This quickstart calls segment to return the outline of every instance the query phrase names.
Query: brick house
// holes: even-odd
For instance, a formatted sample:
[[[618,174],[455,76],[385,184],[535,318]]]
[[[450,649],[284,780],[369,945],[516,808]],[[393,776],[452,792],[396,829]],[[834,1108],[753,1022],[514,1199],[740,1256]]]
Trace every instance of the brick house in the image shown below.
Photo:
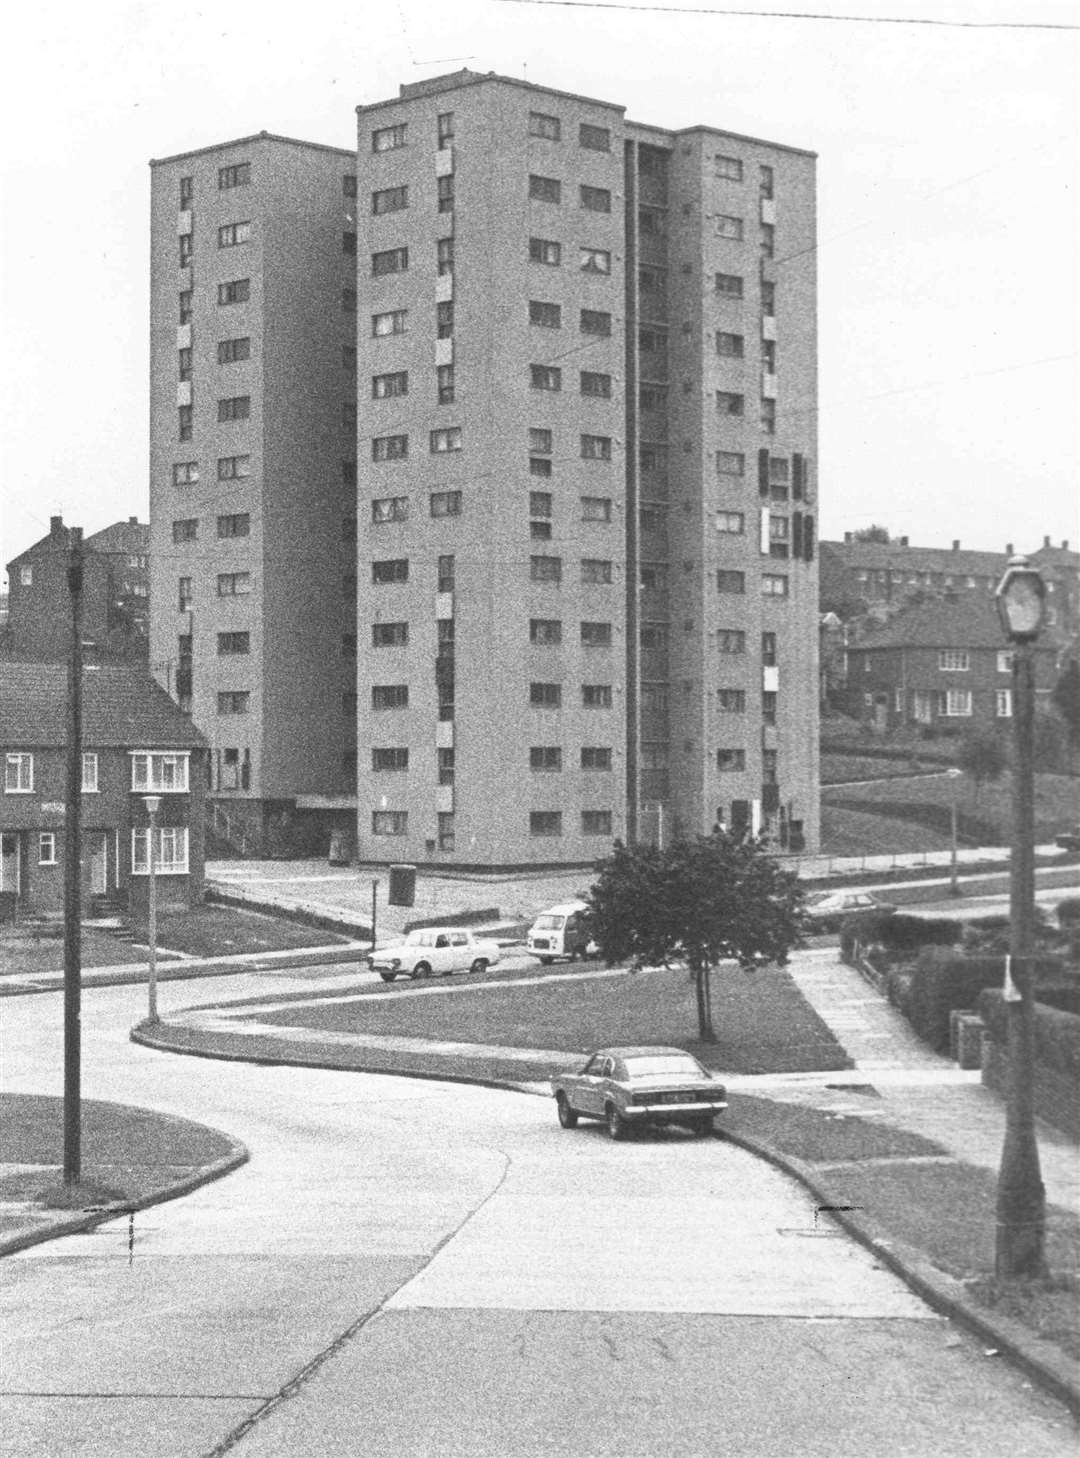
[[[187,906],[201,899],[204,873],[204,803],[207,747],[204,737],[146,672],[117,665],[88,665],[84,670],[82,796],[82,891],[84,908],[96,900],[123,905],[137,915],[146,907],[148,863],[148,815],[143,796],[159,794],[156,866],[160,905]],[[0,891],[15,892],[19,909],[46,917],[63,913],[68,670],[61,664],[0,661],[0,758],[3,762],[3,784],[0,796]]]
[[[972,595],[938,599],[915,604],[897,613],[888,623],[865,630],[847,649],[847,713],[873,723],[882,730],[913,724],[946,732],[966,732],[972,729],[1002,726],[1012,715],[1011,652],[999,622],[993,600]],[[1056,679],[1054,645],[1038,643],[1035,652],[1036,696],[1047,699]]]

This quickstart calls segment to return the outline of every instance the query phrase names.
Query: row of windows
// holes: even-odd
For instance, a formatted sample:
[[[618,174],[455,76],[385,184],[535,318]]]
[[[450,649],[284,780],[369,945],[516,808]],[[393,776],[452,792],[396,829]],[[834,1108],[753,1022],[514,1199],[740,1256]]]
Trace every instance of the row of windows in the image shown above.
[[[373,153],[383,153],[408,146],[408,122],[374,129],[371,134],[371,149]],[[559,141],[562,136],[562,124],[559,117],[537,112],[529,112],[527,131],[530,136]],[[611,150],[611,134],[608,128],[581,122],[578,132],[579,145],[584,149],[607,152]],[[455,113],[440,113],[437,118],[436,135],[437,147],[441,149],[449,145],[455,134]]]
[[[217,458],[217,479],[221,481],[245,479],[251,475],[251,457],[247,454]],[[175,486],[198,484],[200,477],[198,461],[174,462],[172,469],[172,481]]]
[[[720,594],[745,595],[746,587],[746,572],[725,569],[717,570],[717,587]],[[789,594],[789,580],[786,576],[778,574],[763,574],[761,580],[761,591],[764,596],[787,598]]]
[[[249,595],[253,588],[250,572],[245,571],[216,574],[216,595],[220,598]],[[178,611],[185,612],[191,608],[194,600],[193,581],[191,577],[183,576],[178,579]]]
[[[374,773],[396,773],[409,771],[409,749],[405,747],[373,747],[371,751],[371,768]],[[536,772],[561,772],[563,768],[563,749],[559,746],[532,746],[529,751],[529,769]],[[596,772],[610,772],[612,768],[612,748],[604,746],[585,746],[580,749],[579,765],[582,770]],[[440,783],[453,783],[453,752],[439,752]]]
[[[246,537],[250,534],[250,513],[234,513],[217,516],[217,537],[223,539],[227,538]],[[172,538],[174,543],[192,542],[198,539],[199,518],[177,519],[172,522]]]
[[[138,791],[186,792],[188,788],[188,754],[137,752],[129,755],[131,766],[131,790]],[[4,776],[5,793],[34,793],[34,753],[17,751],[5,753]],[[99,757],[97,752],[83,752],[81,768],[81,790],[85,793],[97,793],[99,789]]]
[[[373,836],[406,836],[408,832],[408,811],[372,811],[371,827]],[[532,811],[529,816],[529,829],[532,836],[557,837],[563,835],[563,817],[561,811]],[[612,835],[612,811],[605,810],[585,810],[581,812],[581,834],[586,835]],[[443,821],[452,821],[452,816],[440,816],[440,850],[454,849],[452,829],[443,834]]]
[[[371,315],[371,333],[373,338],[379,338],[405,335],[408,331],[408,309],[395,309]],[[612,329],[612,315],[606,311],[582,309],[580,313],[580,329],[583,334],[596,337],[610,337]],[[436,319],[436,338],[451,338],[454,331],[453,301],[445,301],[437,304]],[[354,290],[345,292],[349,295],[352,311],[356,309],[356,295]]]
[[[409,686],[405,684],[373,685],[371,692],[371,706],[374,711],[407,709],[409,705]],[[530,684],[529,702],[532,707],[555,708],[561,707],[563,687],[560,683],[535,682]],[[610,709],[612,705],[612,684],[581,684],[581,706],[587,709]]]
[[[534,200],[555,204],[560,204],[562,200],[562,182],[558,179],[534,174],[530,174],[528,182],[529,197]],[[583,209],[606,213],[611,213],[612,194],[610,190],[595,186],[580,184],[578,194],[579,204]]]
[[[380,463],[407,459],[409,454],[409,437],[406,433],[371,438],[372,460]],[[584,433],[579,436],[580,459],[610,461],[612,457],[612,437]],[[462,450],[462,427],[449,427],[434,430],[429,433],[429,452],[433,454],[453,453]],[[535,388],[561,389],[561,371],[554,371],[560,378],[557,384],[540,385],[534,382],[540,377],[535,372],[550,369],[543,366],[531,366]],[[551,452],[550,432],[544,432],[549,442],[546,449],[529,446],[539,454]],[[546,470],[534,474],[549,474]],[[599,376],[606,380],[608,376]]]
[[[611,251],[585,245],[579,245],[578,271],[595,274],[610,275],[612,258]],[[529,239],[529,258],[531,262],[552,267],[562,267],[562,244],[558,241],[534,237]]]
[[[371,562],[372,582],[378,586],[409,581],[409,558],[396,559],[379,559]],[[558,583],[562,581],[563,571],[562,557],[533,554],[530,558],[530,575],[532,580],[548,583]],[[614,563],[607,559],[580,559],[581,582],[587,584],[609,585],[614,581]]]

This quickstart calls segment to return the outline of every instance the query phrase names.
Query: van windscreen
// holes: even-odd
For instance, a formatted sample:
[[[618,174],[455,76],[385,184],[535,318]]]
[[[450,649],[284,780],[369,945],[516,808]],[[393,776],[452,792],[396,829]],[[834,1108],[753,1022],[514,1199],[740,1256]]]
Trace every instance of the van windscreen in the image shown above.
[[[545,914],[538,917],[534,925],[536,929],[549,930],[558,930],[562,929],[565,923],[565,917],[559,915]]]

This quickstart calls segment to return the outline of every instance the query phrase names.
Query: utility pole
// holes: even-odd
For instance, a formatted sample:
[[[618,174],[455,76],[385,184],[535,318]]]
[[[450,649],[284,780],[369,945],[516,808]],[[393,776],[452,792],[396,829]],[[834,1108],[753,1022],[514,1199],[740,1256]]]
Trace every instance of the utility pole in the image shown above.
[[[65,1186],[79,1182],[81,1171],[81,863],[83,549],[81,528],[71,528],[69,537],[70,555],[67,573],[71,615],[71,638],[69,663],[64,858],[64,1012],[63,1179]]]

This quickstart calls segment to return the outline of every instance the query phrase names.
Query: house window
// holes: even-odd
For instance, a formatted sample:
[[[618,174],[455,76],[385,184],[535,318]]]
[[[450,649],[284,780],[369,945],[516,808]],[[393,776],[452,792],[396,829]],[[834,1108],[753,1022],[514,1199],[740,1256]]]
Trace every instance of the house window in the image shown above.
[[[250,513],[234,513],[233,514],[219,515],[217,519],[217,535],[219,539],[246,537],[250,535]]]
[[[722,772],[738,772],[745,771],[746,766],[745,759],[745,748],[719,748],[717,752],[717,771]]]
[[[247,655],[250,651],[250,631],[227,631],[217,633],[217,656]]]
[[[562,835],[562,814],[558,811],[531,811],[529,817],[529,828],[531,836],[542,837],[557,837]]]
[[[609,836],[612,832],[612,811],[594,809],[581,811],[582,835],[600,835]]]
[[[714,275],[714,289],[717,294],[737,298],[742,298],[744,293],[744,282],[743,277],[719,272]]]
[[[558,204],[561,200],[561,184],[559,180],[548,177],[536,175],[529,175],[529,195],[530,199]]]
[[[579,145],[583,148],[607,152],[611,150],[611,136],[609,128],[584,123],[580,123],[579,128]]]
[[[403,309],[372,315],[372,337],[384,337],[394,335],[403,335],[406,331],[406,319],[407,311]]]
[[[372,685],[372,709],[375,711],[397,709],[403,709],[408,707],[408,685]]]
[[[744,416],[744,398],[743,394],[717,391],[716,396],[716,403],[718,411],[721,415]]]
[[[763,632],[761,636],[761,656],[763,666],[777,666],[777,634],[773,632]]]
[[[378,375],[372,377],[372,399],[380,399],[398,397],[408,395],[408,371],[401,371]]]
[[[172,539],[175,544],[197,540],[198,518],[187,519],[176,520],[172,521]]]
[[[454,178],[453,173],[437,178],[437,212],[443,214],[452,212],[454,208]]]
[[[541,428],[529,428],[529,449],[530,453],[550,455],[553,449],[553,435],[551,429]]]
[[[714,157],[714,173],[716,177],[736,181],[743,181],[743,164],[740,159],[717,153]]]
[[[775,690],[764,690],[762,694],[762,719],[765,724],[775,726],[777,715],[777,706],[778,696]]]
[[[581,185],[579,190],[580,204],[583,209],[605,213],[611,213],[611,193],[608,189],[586,185]]]
[[[605,621],[582,621],[580,625],[580,640],[583,647],[588,648],[609,648],[612,644],[612,623]]]
[[[178,377],[181,382],[192,381],[192,349],[188,347],[178,350]]]
[[[718,532],[725,534],[743,534],[745,529],[745,520],[744,513],[733,511],[722,511],[717,513],[716,520],[716,528]]]
[[[14,752],[5,754],[5,780],[4,787],[6,793],[33,793],[33,753]]]
[[[610,684],[582,684],[582,708],[601,709],[610,709],[612,705],[612,688]]]
[[[601,584],[606,585],[612,583],[612,564],[611,560],[595,559],[581,559],[581,582],[587,584]]]
[[[562,643],[562,620],[530,619],[530,643],[537,646],[556,646]]]
[[[437,563],[437,591],[441,593],[452,592],[455,586],[455,557],[451,555],[439,555]]]
[[[376,252],[371,255],[371,271],[373,276],[382,276],[399,273],[408,270],[408,247],[399,247],[393,249]]]
[[[611,271],[611,256],[610,251],[582,246],[579,252],[579,267],[581,271],[598,274],[609,275]]]
[[[174,463],[172,470],[173,486],[190,485],[196,484],[199,479],[199,467],[196,461]]]
[[[590,371],[580,371],[580,392],[582,396],[609,399],[612,394],[612,378],[609,374]]]
[[[178,610],[182,612],[188,610],[191,606],[193,599],[192,579],[188,577],[180,577],[178,581]]]
[[[764,258],[773,258],[775,251],[775,229],[774,225],[762,223],[761,228],[761,253]]]
[[[534,364],[530,366],[530,383],[532,389],[556,392],[561,390],[561,368]]]
[[[372,438],[372,460],[376,462],[385,462],[405,459],[408,454],[408,436],[403,434]]]
[[[194,250],[193,235],[189,233],[179,235],[179,267],[183,269],[188,267],[192,261]]]
[[[759,180],[760,196],[771,199],[774,195],[774,170],[772,166],[762,164],[759,168]]]
[[[251,592],[251,581],[249,572],[236,572],[217,574],[217,597],[224,597],[246,595]]]
[[[452,275],[454,270],[455,253],[453,236],[437,239],[436,263],[437,267],[437,275],[442,276]]]
[[[409,569],[409,559],[379,559],[371,562],[372,575],[372,584],[377,585],[383,585],[408,581]]]
[[[408,497],[401,497],[374,499],[371,504],[371,519],[373,524],[381,524],[408,520]]]
[[[742,452],[718,451],[716,455],[716,467],[718,475],[741,477],[745,475],[745,456]]]
[[[946,717],[970,717],[972,713],[972,694],[970,690],[948,689],[945,694],[943,711]]]
[[[561,306],[556,303],[530,300],[529,305],[529,324],[557,330],[561,327]]]
[[[408,811],[373,811],[372,816],[372,835],[377,836],[388,836],[397,837],[407,835],[408,819]]]
[[[1014,654],[1011,650],[998,650],[996,658],[996,668],[998,673],[1011,673],[1013,668]]]
[[[217,692],[217,715],[239,715],[248,713],[250,704],[250,693],[246,691],[227,690]]]
[[[154,836],[154,875],[188,874],[188,827],[155,827]],[[149,827],[132,828],[132,864],[131,871],[133,875],[149,875]]]
[[[742,241],[744,234],[743,218],[727,215],[719,215],[716,220],[716,232],[719,237],[736,241]]]
[[[762,281],[760,286],[761,294],[761,311],[764,316],[771,317],[775,315],[775,302],[776,286],[774,282]]]
[[[722,357],[743,358],[744,354],[744,335],[721,332],[717,332],[715,339],[717,354]]]
[[[530,111],[528,122],[528,135],[556,141],[561,140],[561,123],[558,117],[537,112]]]
[[[250,278],[246,278],[219,283],[217,289],[217,300],[219,306],[228,306],[248,301],[250,297]]]
[[[239,245],[250,241],[252,223],[248,220],[220,225],[217,232],[218,249],[222,249]]]
[[[245,454],[217,459],[217,476],[220,481],[248,478],[251,473],[251,458],[249,454]]]
[[[190,441],[193,437],[193,407],[189,405],[178,406],[178,441]]]
[[[455,753],[453,748],[438,748],[437,755],[438,783],[442,785],[453,785],[455,778]]]
[[[454,307],[452,301],[445,301],[437,304],[436,322],[437,330],[437,338],[442,339],[452,337],[454,332]]]
[[[719,592],[725,594],[745,594],[745,572],[720,568],[717,572],[717,587]]]
[[[1007,688],[995,690],[995,713],[997,718],[1011,718],[1013,713],[1012,698],[1012,690]]]
[[[429,447],[430,453],[436,454],[456,452],[462,450],[462,427],[451,427],[431,431],[429,437]]]
[[[225,422],[243,420],[250,418],[250,396],[240,396],[219,399],[217,417],[219,422]]]
[[[86,752],[82,754],[81,777],[81,793],[97,793],[99,788],[99,761],[97,752]]]
[[[580,749],[580,766],[582,770],[605,772],[612,770],[612,750],[608,747],[587,746]]]
[[[187,212],[192,208],[194,196],[194,180],[192,176],[182,176],[179,180],[179,212]]]
[[[219,364],[223,364],[248,360],[251,352],[251,344],[250,337],[240,337],[231,339],[220,341],[217,348],[217,358]]]
[[[407,622],[381,622],[372,625],[372,644],[374,648],[387,647],[407,647],[409,626]]]
[[[580,438],[580,453],[582,459],[611,461],[612,456],[612,442],[610,437],[583,434]]]
[[[720,629],[717,634],[717,643],[719,652],[726,654],[746,654],[746,633],[742,630]]]
[[[187,753],[143,752],[131,753],[131,790],[141,792],[187,792],[189,787],[189,757]]]
[[[43,866],[55,866],[57,862],[56,832],[47,831],[38,833],[38,865]]]
[[[561,244],[556,241],[534,237],[529,239],[529,257],[531,262],[556,267],[561,265]]]
[[[669,625],[664,622],[643,622],[640,629],[640,644],[643,649],[650,650],[666,649],[669,641]]]
[[[237,187],[249,185],[251,180],[251,165],[248,161],[219,168],[218,175],[218,184],[219,190],[226,190]]]
[[[779,574],[762,574],[761,590],[763,595],[784,598],[789,596],[787,576]]]
[[[560,772],[562,768],[562,748],[551,746],[531,746],[529,756],[529,767],[532,772]]]
[[[437,384],[437,404],[442,405],[454,403],[455,399],[455,368],[453,364],[437,366],[436,370]]]
[[[178,321],[181,325],[191,322],[193,311],[193,290],[181,290],[178,296],[179,314]]]
[[[348,198],[354,198],[358,197],[357,180],[356,174],[343,174],[342,179],[342,191],[344,196]]]
[[[600,337],[610,337],[612,330],[612,317],[609,312],[586,309],[582,309],[580,315],[580,331],[584,334]]]
[[[557,708],[561,706],[561,684],[555,683],[531,682],[530,687],[530,705],[534,707]]]
[[[580,498],[582,510],[582,521],[610,522],[612,518],[612,499],[592,496],[584,496]]]
[[[451,491],[435,492],[430,494],[430,515],[434,518],[457,516],[462,515],[462,493],[459,489]]]
[[[529,495],[529,508],[530,516],[550,519],[552,515],[552,509],[553,497],[549,492],[531,491]]]
[[[407,122],[373,130],[371,136],[373,153],[379,153],[397,149],[406,146]]]
[[[775,399],[763,397],[761,401],[760,414],[760,425],[763,432],[770,435],[775,434],[776,426],[776,403]]]
[[[407,208],[408,204],[408,189],[406,185],[373,191],[371,200],[372,204],[371,210],[373,215],[382,215]]]
[[[372,772],[404,772],[408,770],[409,764],[409,753],[408,748],[389,747],[372,747]]]
[[[746,691],[741,689],[722,688],[717,691],[718,706],[721,712],[728,713],[744,713],[746,709]]]
[[[956,649],[944,649],[938,651],[938,671],[970,671],[970,654],[968,650]]]
[[[455,112],[448,112],[437,115],[437,149],[442,150],[449,146],[454,138],[455,132],[454,128],[455,118]]]
[[[562,557],[535,555],[530,557],[530,572],[531,580],[538,582],[553,583],[561,583],[562,577]]]

